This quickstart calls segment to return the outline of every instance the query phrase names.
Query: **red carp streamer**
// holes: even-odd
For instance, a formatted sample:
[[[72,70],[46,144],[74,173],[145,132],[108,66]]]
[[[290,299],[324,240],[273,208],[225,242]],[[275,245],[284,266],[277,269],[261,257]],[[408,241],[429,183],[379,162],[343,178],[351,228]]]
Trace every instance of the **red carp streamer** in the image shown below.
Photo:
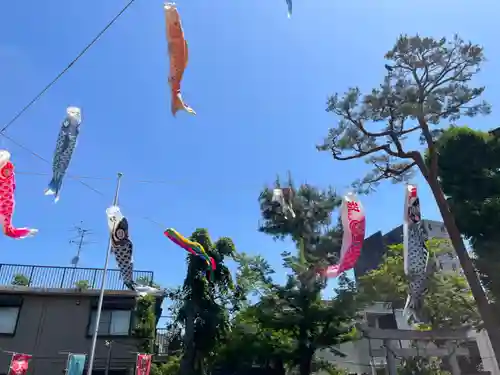
[[[324,272],[324,276],[329,277],[337,277],[342,273],[354,267],[361,253],[362,245],[364,240],[366,228],[366,219],[364,209],[361,203],[353,193],[349,193],[344,197],[341,212],[341,219],[344,230],[339,264],[328,266]]]
[[[23,228],[15,228],[12,224],[12,219],[14,212],[15,205],[14,194],[16,186],[15,180],[14,167],[13,163],[10,160],[10,153],[5,150],[0,150],[0,222],[3,227],[3,231],[6,236],[17,239],[21,239],[30,236],[35,235],[38,231],[37,229]]]
[[[179,13],[174,3],[166,3],[164,6],[167,35],[168,49],[170,57],[170,71],[169,82],[171,89],[171,110],[174,117],[178,111],[183,110],[194,115],[195,111],[184,102],[181,93],[181,82],[188,63],[188,45],[185,39],[180,17]]]

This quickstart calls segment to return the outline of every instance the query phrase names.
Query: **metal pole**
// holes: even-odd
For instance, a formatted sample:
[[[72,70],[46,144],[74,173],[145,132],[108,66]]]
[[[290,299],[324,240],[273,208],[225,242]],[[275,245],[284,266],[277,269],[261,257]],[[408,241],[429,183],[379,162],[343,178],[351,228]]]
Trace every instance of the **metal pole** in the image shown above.
[[[87,375],[92,375],[95,353],[99,327],[103,303],[105,287],[105,282],[106,278],[110,252],[112,243],[111,234],[110,234],[102,276],[101,287],[96,315],[94,331],[92,339]],[[114,199],[113,202],[113,206],[117,206],[119,193],[121,179],[123,175],[122,173],[117,173],[117,181]]]
[[[114,341],[110,340],[106,342],[107,344],[108,349],[106,365],[105,370],[105,375],[109,375],[109,372],[111,360],[111,354],[112,350],[113,342]]]

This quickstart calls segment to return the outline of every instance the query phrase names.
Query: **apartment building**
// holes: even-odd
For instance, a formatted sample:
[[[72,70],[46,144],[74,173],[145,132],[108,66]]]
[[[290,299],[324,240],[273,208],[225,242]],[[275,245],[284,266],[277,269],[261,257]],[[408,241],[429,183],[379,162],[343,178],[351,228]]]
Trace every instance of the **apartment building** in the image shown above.
[[[403,224],[384,234],[380,230],[365,239],[360,257],[354,269],[355,278],[358,278],[377,268],[382,262],[387,250],[388,246],[403,243]],[[448,251],[443,251],[435,258],[437,268],[445,271],[462,272],[458,259],[451,245]],[[426,231],[429,239],[440,239],[445,240],[450,239],[443,222],[431,220],[423,220],[424,228]]]
[[[0,264],[0,374],[6,374],[10,361],[12,352],[29,354],[33,356],[30,362],[29,374],[62,374],[65,368],[68,353],[89,353],[94,329],[100,287],[103,269]],[[118,270],[108,270],[102,312],[99,327],[93,374],[103,375],[107,366],[109,375],[119,375],[132,374],[135,364],[138,340],[132,334],[134,323],[134,310],[137,296],[133,291],[125,290]],[[148,271],[135,271],[134,278],[153,280],[154,274]],[[158,318],[161,314],[162,294],[156,295],[156,314]]]

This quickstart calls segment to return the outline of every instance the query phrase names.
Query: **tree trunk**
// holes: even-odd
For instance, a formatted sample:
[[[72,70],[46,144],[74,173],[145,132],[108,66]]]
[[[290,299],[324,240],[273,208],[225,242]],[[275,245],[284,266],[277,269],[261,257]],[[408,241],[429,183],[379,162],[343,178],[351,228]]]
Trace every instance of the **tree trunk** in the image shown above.
[[[313,354],[311,352],[310,354],[310,349],[305,349],[301,354],[299,369],[299,371],[300,375],[311,375]]]
[[[307,321],[307,309],[304,309],[305,313],[304,317],[304,321],[300,324],[299,333],[298,353],[300,353],[299,366],[299,375],[310,375],[312,368],[312,361],[314,353],[314,350],[311,350],[310,344],[308,340]]]
[[[441,214],[453,246],[458,257],[466,278],[478,307],[478,310],[484,323],[484,327],[487,332],[491,342],[498,364],[500,364],[500,330],[498,326],[498,322],[490,305],[485,292],[481,285],[470,257],[469,256],[461,235],[447,201],[437,179],[426,179],[431,189]]]
[[[186,324],[184,336],[184,352],[181,360],[180,367],[180,375],[194,375],[194,367],[196,356],[196,349],[194,343],[194,335],[195,331],[194,322],[194,315],[192,309],[192,305],[188,309],[186,320]]]
[[[278,375],[285,375],[286,373],[283,359],[279,358],[278,358],[273,361],[273,374]]]

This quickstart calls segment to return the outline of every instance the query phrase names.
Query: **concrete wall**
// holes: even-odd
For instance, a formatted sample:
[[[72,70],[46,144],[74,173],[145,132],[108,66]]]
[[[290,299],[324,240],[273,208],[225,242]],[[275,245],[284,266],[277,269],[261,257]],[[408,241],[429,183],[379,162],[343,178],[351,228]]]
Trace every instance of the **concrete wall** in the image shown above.
[[[88,336],[88,327],[91,310],[96,301],[96,296],[75,293],[66,295],[50,294],[22,294],[22,301],[16,330],[14,336],[0,336],[0,348],[4,351],[8,351],[31,354],[33,358],[30,363],[30,374],[62,374],[66,364],[67,355],[59,352],[89,353],[92,338]],[[104,339],[112,339],[117,342],[113,345],[110,368],[122,369],[134,367],[135,362],[136,340],[131,337],[109,337],[98,339],[94,368],[104,368],[108,349],[104,345]],[[10,362],[10,355],[6,353],[0,353],[0,371],[7,369]],[[12,293],[6,294],[0,293],[0,304],[3,298],[12,298]],[[135,298],[129,295],[123,299],[128,300]]]

